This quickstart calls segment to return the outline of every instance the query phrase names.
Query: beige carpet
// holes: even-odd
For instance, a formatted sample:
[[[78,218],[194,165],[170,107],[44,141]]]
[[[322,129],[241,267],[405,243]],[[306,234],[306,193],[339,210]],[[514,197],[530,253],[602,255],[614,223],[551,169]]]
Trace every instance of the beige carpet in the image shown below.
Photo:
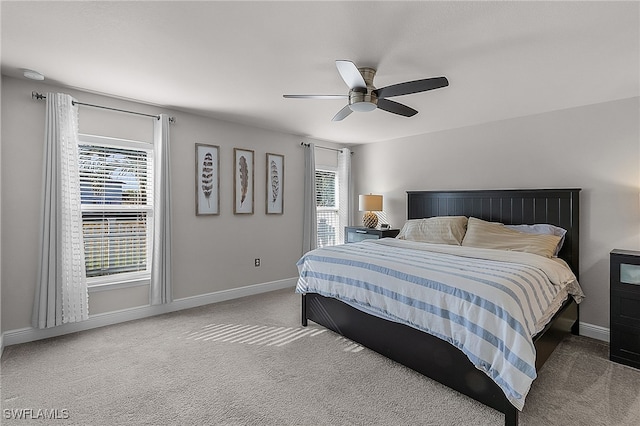
[[[299,326],[300,299],[291,289],[266,294],[36,342],[4,348],[1,366],[2,425],[413,425],[503,425],[503,415],[316,325],[305,328]],[[520,425],[640,425],[640,371],[610,362],[607,345],[590,339],[572,336],[562,343],[543,368],[530,393],[520,419]],[[21,414],[29,419],[13,419]],[[46,421],[45,416],[58,417]]]

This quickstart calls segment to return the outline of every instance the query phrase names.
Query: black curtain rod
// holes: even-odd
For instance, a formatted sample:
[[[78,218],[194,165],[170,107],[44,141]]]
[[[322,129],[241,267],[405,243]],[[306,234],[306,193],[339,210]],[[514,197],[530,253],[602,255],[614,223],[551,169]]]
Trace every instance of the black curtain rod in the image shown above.
[[[321,146],[317,145],[314,145],[316,148],[328,150],[339,152],[343,152],[341,151],[343,150],[334,148]],[[300,145],[303,146],[309,147],[310,145],[310,144],[302,142],[301,143]],[[350,153],[353,154],[353,152]]]
[[[91,104],[76,101],[72,101],[72,105],[79,105],[109,110],[119,112],[149,117],[157,119],[160,119],[160,116],[132,111],[125,110],[109,107]],[[32,99],[40,100],[47,99],[45,95],[32,91]],[[169,117],[169,122],[174,123],[175,121],[175,117]]]

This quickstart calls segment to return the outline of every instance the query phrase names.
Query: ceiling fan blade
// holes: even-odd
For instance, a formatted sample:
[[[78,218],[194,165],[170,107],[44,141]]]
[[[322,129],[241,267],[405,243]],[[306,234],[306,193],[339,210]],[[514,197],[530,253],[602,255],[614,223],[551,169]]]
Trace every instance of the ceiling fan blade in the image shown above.
[[[342,78],[350,89],[361,88],[366,89],[366,85],[365,81],[360,72],[354,63],[350,61],[346,60],[336,60],[336,66]]]
[[[349,105],[347,105],[341,109],[332,119],[332,121],[340,121],[342,120],[352,113],[352,111]]]
[[[385,111],[404,116],[410,117],[418,113],[418,111],[400,103],[386,99],[378,99],[377,107]]]
[[[385,98],[404,95],[426,91],[448,86],[448,80],[444,77],[437,77],[435,78],[431,78],[407,82],[392,85],[377,89],[373,92],[380,98]]]
[[[348,99],[348,95],[283,95],[284,98],[297,99]]]

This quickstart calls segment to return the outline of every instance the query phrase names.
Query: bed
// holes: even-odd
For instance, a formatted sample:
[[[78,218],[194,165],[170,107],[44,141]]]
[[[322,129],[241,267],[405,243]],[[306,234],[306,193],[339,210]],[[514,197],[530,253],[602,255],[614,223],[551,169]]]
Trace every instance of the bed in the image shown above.
[[[305,327],[309,320],[323,326],[499,411],[505,414],[505,425],[518,425],[518,412],[523,408],[505,388],[500,375],[492,374],[490,366],[478,365],[457,339],[444,337],[430,329],[426,333],[423,327],[414,323],[404,324],[386,311],[384,316],[369,306],[365,308],[349,301],[338,300],[331,292],[305,291],[299,282],[298,292],[302,292],[302,322]],[[579,189],[536,189],[526,190],[438,191],[407,191],[407,220],[453,216],[461,216],[508,225],[531,224],[550,224],[566,229],[562,249],[556,255],[568,265],[577,281],[579,266]],[[532,379],[560,341],[569,333],[578,334],[578,307],[573,297],[567,296],[541,324],[536,324],[536,332],[531,339],[535,370],[528,373]],[[371,258],[379,256],[389,263],[400,249],[394,245],[406,243],[379,240],[374,246],[371,242],[357,243],[359,249],[366,251]],[[383,245],[393,245],[391,254],[375,252]],[[398,258],[397,264],[407,263],[421,255],[413,253],[406,259]],[[345,251],[351,244],[336,249]]]

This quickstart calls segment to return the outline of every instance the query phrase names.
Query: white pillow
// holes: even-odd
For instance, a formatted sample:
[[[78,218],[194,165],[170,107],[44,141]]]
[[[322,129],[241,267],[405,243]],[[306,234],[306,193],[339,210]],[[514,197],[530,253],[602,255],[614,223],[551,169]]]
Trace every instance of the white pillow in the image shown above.
[[[416,219],[407,220],[396,238],[406,240],[430,243],[438,244],[461,245],[463,239],[466,231],[467,223],[467,217],[463,216],[441,216],[432,218]]]
[[[540,234],[553,235],[561,237],[554,254],[557,257],[562,247],[565,240],[565,235],[568,230],[549,224],[541,224],[527,225],[524,224],[520,225],[505,225],[507,228],[516,230],[520,232],[535,234]]]
[[[512,251],[521,251],[536,254],[550,258],[554,256],[554,252],[560,240],[559,236],[543,234],[533,234],[520,232],[506,227],[500,223],[483,221],[483,220],[471,217],[468,221],[467,231],[462,244],[464,246]]]

